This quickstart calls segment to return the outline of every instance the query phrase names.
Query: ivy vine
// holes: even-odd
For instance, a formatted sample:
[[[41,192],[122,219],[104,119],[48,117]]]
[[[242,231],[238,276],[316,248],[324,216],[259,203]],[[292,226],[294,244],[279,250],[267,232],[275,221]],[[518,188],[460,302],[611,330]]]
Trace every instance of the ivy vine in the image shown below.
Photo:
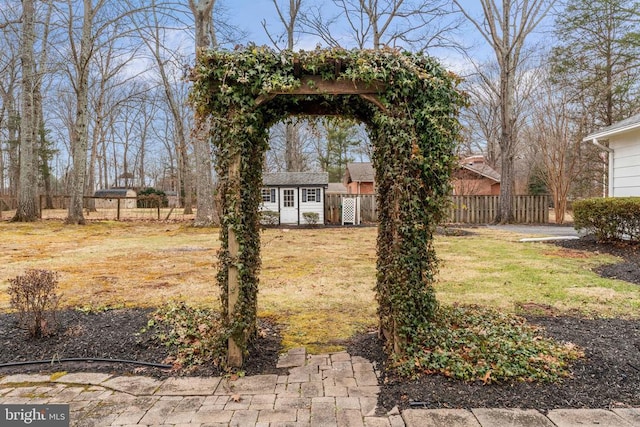
[[[210,51],[202,54],[193,70],[191,100],[197,114],[211,117],[216,166],[220,180],[223,211],[221,233],[220,268],[217,278],[221,291],[226,331],[246,352],[246,342],[256,331],[256,307],[260,262],[259,205],[261,201],[262,169],[269,126],[291,115],[337,115],[358,120],[366,124],[374,149],[373,163],[375,168],[379,199],[379,222],[376,296],[379,306],[380,325],[389,341],[390,348],[400,353],[413,344],[417,330],[434,320],[438,306],[432,286],[438,265],[432,240],[435,227],[443,217],[446,197],[450,192],[449,179],[460,129],[457,115],[465,97],[457,90],[458,78],[428,56],[388,49],[374,51],[368,50],[320,49],[299,52],[287,51],[277,52],[264,47],[249,46],[235,51]],[[377,88],[376,103],[357,93],[337,93],[329,83],[311,94],[298,90],[305,87],[312,90],[319,80],[323,82],[345,82]],[[237,266],[240,297],[230,317],[228,309],[229,266]],[[231,257],[229,250],[229,229],[235,234],[239,248],[237,257]],[[240,173],[234,177],[229,174],[231,162],[240,155]]]

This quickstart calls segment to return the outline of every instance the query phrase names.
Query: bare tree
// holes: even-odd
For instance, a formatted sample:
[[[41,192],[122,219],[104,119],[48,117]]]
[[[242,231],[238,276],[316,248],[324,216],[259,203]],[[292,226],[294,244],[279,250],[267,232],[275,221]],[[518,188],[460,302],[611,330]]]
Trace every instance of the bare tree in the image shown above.
[[[134,7],[128,8],[122,8],[120,3],[107,0],[83,0],[83,11],[81,29],[79,34],[75,31],[76,15],[73,0],[68,0],[68,8],[67,23],[71,61],[68,72],[73,90],[75,105],[75,115],[71,132],[70,141],[72,161],[71,186],[71,195],[66,223],[73,224],[84,224],[85,220],[83,215],[84,195],[86,188],[87,164],[87,154],[89,146],[90,105],[89,100],[89,93],[91,85],[91,72],[93,63],[99,53],[115,39],[123,39],[131,34],[131,30],[125,27],[128,18],[140,10]]]
[[[180,82],[182,75],[178,76],[187,60],[171,49],[164,45],[165,33],[170,27],[166,22],[170,10],[164,10],[153,0],[145,15],[139,15],[139,20],[136,24],[136,29],[142,41],[146,46],[155,65],[155,69],[168,111],[168,117],[171,121],[172,137],[176,152],[177,169],[176,173],[179,185],[178,194],[180,195],[185,214],[191,214],[193,205],[193,181],[194,177],[191,171],[190,160],[188,125],[183,107],[185,103],[184,94],[180,92],[180,87],[184,86],[184,82]]]
[[[48,65],[49,51],[47,47],[49,43],[50,26],[53,8],[52,7],[52,0],[48,0],[46,3],[46,11],[42,22],[41,43],[42,47],[38,61],[39,78],[35,80],[34,91],[34,111],[36,115],[35,122],[37,127],[39,170],[41,173],[45,195],[45,208],[51,209],[53,206],[51,195],[51,174],[49,166],[49,161],[52,154],[55,150],[52,149],[48,140],[43,107],[43,75],[47,70]]]
[[[274,6],[283,29],[281,33],[277,34],[270,30],[265,19],[262,21],[262,25],[268,37],[275,48],[279,50],[287,49],[293,50],[296,43],[296,38],[300,31],[299,15],[301,14],[302,0],[285,0],[282,6],[278,0],[271,0]],[[284,139],[286,143],[284,152],[285,162],[285,171],[298,172],[305,170],[305,157],[302,151],[300,129],[301,123],[297,121],[286,121],[285,126]]]
[[[18,204],[16,213],[12,221],[28,222],[35,221],[39,216],[37,186],[37,114],[35,110],[34,93],[37,79],[34,47],[36,40],[35,22],[36,18],[34,0],[23,0],[22,29],[20,43],[20,56],[22,69],[20,133],[20,167],[18,189]]]
[[[311,134],[314,121],[308,118],[301,118],[291,117],[287,121],[278,123],[270,128],[269,143],[269,149],[266,155],[265,162],[265,170],[272,172],[297,171],[308,171],[311,167],[311,161],[312,155],[311,151],[312,139]]]
[[[480,0],[483,12],[480,18],[473,16],[472,12],[458,0],[453,0],[454,4],[485,40],[493,50],[500,70],[498,96],[500,108],[500,131],[499,144],[501,152],[501,182],[499,211],[495,221],[501,223],[513,222],[512,199],[515,192],[515,149],[517,141],[516,123],[518,119],[515,110],[516,77],[522,62],[522,54],[526,39],[545,17],[556,0],[502,0],[500,5],[497,0]]]
[[[286,49],[292,50],[294,48],[296,39],[296,33],[300,31],[298,18],[301,12],[302,0],[285,0],[285,6],[281,5],[278,0],[271,0],[275,8],[280,22],[284,28],[283,33],[277,34],[270,30],[266,20],[262,20],[262,25],[269,39],[275,48],[279,50]]]
[[[571,105],[568,93],[562,86],[554,85],[547,76],[543,76],[539,81],[534,112],[530,117],[530,125],[526,133],[527,140],[531,143],[540,177],[551,192],[555,209],[556,223],[560,224],[564,223],[568,196],[574,181],[580,173],[583,164],[580,157],[582,136],[579,124],[572,120],[574,113],[570,111]]]
[[[69,224],[84,224],[83,201],[87,165],[86,156],[88,145],[88,101],[90,61],[93,47],[93,21],[97,12],[104,4],[104,0],[98,1],[95,9],[92,0],[83,0],[83,12],[82,31],[80,39],[76,41],[73,31],[74,12],[72,2],[69,0],[69,32],[73,69],[75,79],[73,83],[75,95],[76,109],[74,124],[71,134],[71,148],[72,162],[71,191],[67,217],[65,221]]]
[[[462,120],[467,124],[469,143],[468,154],[483,153],[488,164],[495,168],[500,158],[499,142],[500,128],[500,107],[496,85],[497,79],[497,70],[490,64],[483,64],[476,69],[483,72],[475,72],[466,79],[464,89],[469,97],[469,106],[462,111]]]
[[[19,115],[16,97],[20,82],[18,73],[19,69],[19,53],[13,48],[15,40],[12,30],[5,33],[6,48],[0,52],[1,61],[0,76],[0,129],[7,132],[2,134],[4,140],[4,147],[0,145],[0,194],[8,194],[15,197],[17,193],[17,187],[19,179],[18,151],[19,143]],[[2,151],[6,152],[6,158]],[[5,185],[8,180],[8,186]]]
[[[425,50],[436,47],[449,47],[456,44],[450,38],[452,33],[458,26],[458,21],[453,18],[444,18],[449,14],[444,7],[449,3],[441,0],[331,0],[338,12],[327,16],[326,7],[322,3],[310,8],[302,17],[307,32],[319,37],[330,46],[342,46],[355,44],[358,49],[368,48],[379,49],[385,46],[394,47],[403,45],[418,50]],[[345,41],[334,28],[343,22],[345,18],[347,23],[349,35]]]
[[[214,192],[212,172],[212,157],[210,143],[211,126],[209,118],[196,115],[192,132],[192,141],[194,149],[196,169],[196,184],[197,200],[196,217],[193,225],[199,227],[211,226],[217,222],[214,200]],[[213,28],[213,10],[216,0],[189,0],[189,6],[194,17],[196,34],[195,41],[195,47],[196,59],[200,56],[203,50],[216,46],[215,32]]]

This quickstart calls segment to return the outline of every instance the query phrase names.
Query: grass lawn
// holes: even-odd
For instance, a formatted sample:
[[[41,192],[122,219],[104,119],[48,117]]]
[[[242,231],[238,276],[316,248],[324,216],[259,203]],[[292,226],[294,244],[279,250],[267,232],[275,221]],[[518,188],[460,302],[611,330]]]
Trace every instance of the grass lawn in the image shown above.
[[[63,306],[99,310],[109,307],[156,306],[173,299],[185,300],[188,304],[219,307],[219,293],[215,282],[217,250],[219,246],[217,230],[192,228],[181,224],[114,222],[98,222],[83,226],[65,226],[59,222],[48,221],[32,224],[0,223],[0,311],[10,308],[7,293],[8,280],[31,267],[59,271]],[[547,244],[518,242],[519,235],[491,231],[477,228],[471,236],[436,236],[436,249],[443,262],[435,289],[442,304],[478,304],[512,312],[541,309],[561,314],[613,317],[635,317],[640,311],[640,287],[626,282],[601,278],[590,270],[595,266],[618,261],[615,257],[564,249]],[[311,353],[340,349],[341,342],[357,331],[375,328],[377,324],[375,295],[376,227],[366,228],[331,228],[279,230],[271,229],[262,233],[263,259],[259,296],[259,316],[270,317],[283,326],[284,347],[306,346]]]

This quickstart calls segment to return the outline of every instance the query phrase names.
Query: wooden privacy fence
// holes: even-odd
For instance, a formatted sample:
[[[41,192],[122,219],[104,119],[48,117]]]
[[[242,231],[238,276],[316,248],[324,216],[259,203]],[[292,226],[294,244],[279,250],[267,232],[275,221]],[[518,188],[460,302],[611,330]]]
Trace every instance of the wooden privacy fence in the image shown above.
[[[482,224],[492,223],[496,218],[499,207],[499,196],[487,195],[489,196],[474,195],[470,196],[450,196],[451,203],[448,213],[448,223]],[[360,198],[360,223],[377,223],[377,203],[375,195],[327,194],[325,205],[325,220],[331,224],[341,224],[342,202],[343,198]],[[549,223],[549,217],[550,195],[544,195],[535,196],[529,195],[521,195],[513,197],[513,209],[516,223]]]
[[[342,224],[342,207],[344,198],[359,198],[360,200],[359,223],[375,223],[378,221],[377,212],[377,205],[376,196],[373,194],[360,195],[346,194],[326,194],[325,199],[325,222],[332,224]]]
[[[491,195],[483,196],[475,195],[473,196],[451,196],[451,205],[449,209],[449,222],[454,223],[477,224],[485,224],[493,222],[497,215],[499,208],[499,196],[495,195]],[[519,195],[513,197],[512,204],[513,208],[514,220],[517,223],[549,223],[549,217],[550,195]]]

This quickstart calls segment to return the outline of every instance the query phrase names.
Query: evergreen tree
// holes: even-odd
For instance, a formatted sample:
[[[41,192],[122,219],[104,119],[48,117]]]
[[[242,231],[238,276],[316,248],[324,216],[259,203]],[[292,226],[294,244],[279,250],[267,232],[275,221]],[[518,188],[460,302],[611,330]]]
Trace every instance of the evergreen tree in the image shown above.
[[[554,50],[551,61],[553,66],[554,79],[572,87],[573,99],[587,125],[587,131],[612,124],[637,112],[640,105],[640,34],[638,23],[640,16],[640,3],[633,0],[569,0],[563,13],[558,18],[556,25],[556,33],[559,44]]]
[[[318,158],[321,168],[325,171],[329,173],[329,182],[341,182],[347,163],[355,161],[352,155],[352,150],[361,144],[357,137],[358,132],[354,122],[347,120],[339,120],[333,119],[324,121],[324,127],[326,131],[326,146],[322,153],[318,153]]]

